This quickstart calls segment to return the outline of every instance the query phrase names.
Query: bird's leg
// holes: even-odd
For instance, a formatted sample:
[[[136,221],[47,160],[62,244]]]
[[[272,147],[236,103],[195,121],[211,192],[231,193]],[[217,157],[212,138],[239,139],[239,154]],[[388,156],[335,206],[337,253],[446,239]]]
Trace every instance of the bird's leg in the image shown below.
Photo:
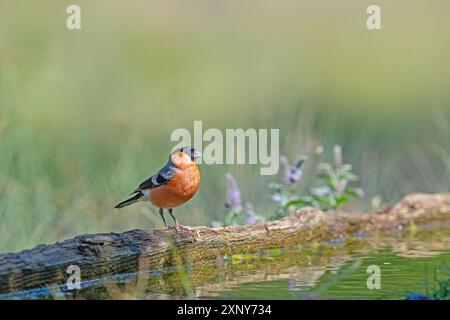
[[[171,216],[173,219],[175,223],[177,230],[179,226],[179,224],[177,220],[174,216],[173,213],[173,209],[171,208],[169,208],[168,211]]]
[[[180,224],[174,216],[173,213],[173,209],[171,208],[169,208],[168,211],[171,216],[172,217],[174,221],[176,226],[175,227],[177,231],[181,229],[187,230],[188,231],[192,231],[189,228],[184,226]]]
[[[163,208],[159,208],[159,213],[161,217],[163,220],[165,227],[167,227],[166,221],[163,214],[164,212],[163,213]]]

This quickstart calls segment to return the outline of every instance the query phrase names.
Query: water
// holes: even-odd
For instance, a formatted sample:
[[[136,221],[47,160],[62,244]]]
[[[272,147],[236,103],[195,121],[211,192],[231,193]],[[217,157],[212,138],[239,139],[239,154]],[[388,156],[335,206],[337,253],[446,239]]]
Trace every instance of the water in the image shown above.
[[[450,224],[441,222],[391,236],[377,237],[361,234],[322,243],[313,243],[288,249],[274,249],[262,254],[227,257],[219,261],[131,274],[125,274],[106,279],[84,283],[81,290],[74,292],[55,287],[6,296],[2,298],[67,298],[96,299],[100,298],[131,299],[184,299],[188,298],[209,299],[403,299],[411,292],[431,293],[436,277],[449,280],[450,264]],[[381,274],[381,288],[369,290],[367,286],[367,279],[371,274],[367,273],[367,268],[374,265],[379,266]]]

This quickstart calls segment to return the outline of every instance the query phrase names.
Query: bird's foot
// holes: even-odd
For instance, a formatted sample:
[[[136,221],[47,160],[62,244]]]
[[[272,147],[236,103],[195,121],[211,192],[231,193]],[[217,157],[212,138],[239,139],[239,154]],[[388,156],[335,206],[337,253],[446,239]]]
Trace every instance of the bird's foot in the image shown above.
[[[173,231],[178,231],[176,232],[183,231],[187,231],[191,232],[192,231],[189,227],[181,225],[182,224],[177,224],[174,226],[170,225],[165,227],[168,228],[166,229]]]
[[[190,232],[192,231],[190,227],[184,226],[180,224],[176,224],[175,228],[177,232],[178,231],[186,231]]]
[[[176,228],[177,228],[177,232],[181,231],[185,231],[193,235],[196,241],[200,238],[201,238],[200,233],[198,229],[193,229],[187,226],[185,226],[178,224]]]

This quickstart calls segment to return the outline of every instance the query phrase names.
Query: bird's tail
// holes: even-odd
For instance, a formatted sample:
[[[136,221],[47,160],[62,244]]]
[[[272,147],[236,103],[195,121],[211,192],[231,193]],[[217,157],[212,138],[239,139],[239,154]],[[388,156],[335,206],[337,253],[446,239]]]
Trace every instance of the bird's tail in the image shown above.
[[[141,192],[138,192],[138,193],[126,200],[122,202],[121,202],[114,207],[117,208],[122,208],[126,206],[130,205],[141,200],[144,196],[145,195]]]

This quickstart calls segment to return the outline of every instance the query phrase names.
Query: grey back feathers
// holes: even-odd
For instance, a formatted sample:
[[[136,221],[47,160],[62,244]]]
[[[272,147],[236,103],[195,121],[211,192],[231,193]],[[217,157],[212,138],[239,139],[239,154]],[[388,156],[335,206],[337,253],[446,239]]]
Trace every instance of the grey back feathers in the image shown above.
[[[118,204],[115,208],[121,208],[132,204],[139,201],[145,200],[148,196],[151,189],[165,184],[171,180],[175,173],[177,169],[176,169],[169,156],[169,160],[165,166],[154,175],[144,181],[131,193],[132,197]]]
[[[163,185],[170,181],[173,176],[174,176],[176,168],[170,158],[169,159],[166,165],[154,175],[144,181],[139,185],[137,189],[132,192],[131,194],[148,189],[149,189]]]

